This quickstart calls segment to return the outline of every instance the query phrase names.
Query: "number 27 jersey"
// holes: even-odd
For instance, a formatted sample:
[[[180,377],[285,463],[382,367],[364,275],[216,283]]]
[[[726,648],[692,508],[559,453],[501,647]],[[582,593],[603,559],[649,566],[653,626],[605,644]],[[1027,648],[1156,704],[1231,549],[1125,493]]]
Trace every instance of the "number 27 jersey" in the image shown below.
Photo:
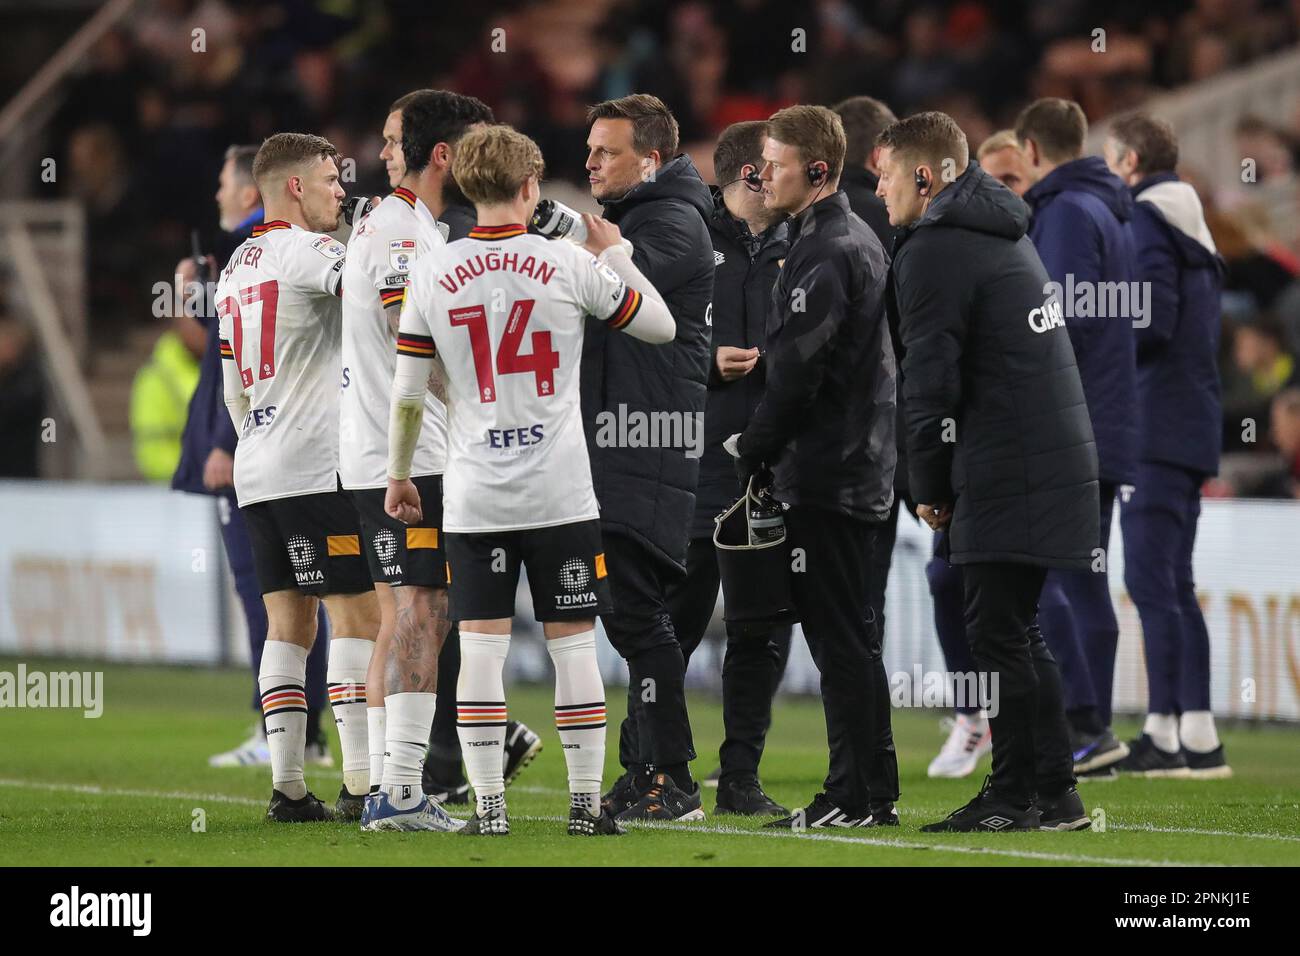
[[[444,476],[444,529],[450,532],[468,533],[539,528],[592,519],[598,515],[580,409],[579,372],[585,315],[622,327],[637,313],[641,299],[614,271],[571,242],[534,236],[515,226],[477,227],[466,237],[423,255],[415,266],[401,318],[397,353],[426,358],[436,353],[447,378],[449,425],[448,465]]]
[[[220,279],[216,293],[223,372],[228,383],[237,380],[248,401],[249,411],[240,428],[233,471],[239,505],[337,489],[339,392],[341,377],[341,309],[339,292],[346,250],[336,239],[275,220],[262,225],[233,254]]]

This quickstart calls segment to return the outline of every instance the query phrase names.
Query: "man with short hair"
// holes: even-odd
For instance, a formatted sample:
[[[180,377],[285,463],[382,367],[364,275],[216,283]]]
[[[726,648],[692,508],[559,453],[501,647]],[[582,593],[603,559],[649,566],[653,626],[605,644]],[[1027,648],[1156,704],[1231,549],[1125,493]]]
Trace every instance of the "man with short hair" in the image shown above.
[[[678,126],[669,109],[655,96],[635,94],[595,105],[588,112],[588,170],[591,193],[633,247],[632,260],[663,297],[676,322],[676,337],[670,348],[654,347],[625,336],[612,335],[605,323],[587,323],[582,356],[582,407],[603,538],[608,553],[614,612],[601,615],[607,635],[629,668],[629,711],[638,711],[638,719],[624,727],[647,726],[651,732],[619,748],[626,770],[602,801],[620,819],[694,820],[703,818],[701,795],[688,766],[695,755],[684,690],[685,663],[668,605],[668,591],[684,574],[698,472],[700,435],[710,361],[709,321],[715,261],[706,223],[714,208],[711,197],[689,156],[678,155]],[[677,422],[677,432],[652,443],[619,434],[618,422],[642,420]]]
[[[1222,412],[1217,360],[1223,267],[1195,190],[1177,176],[1178,141],[1170,124],[1141,111],[1115,119],[1103,147],[1109,168],[1131,189],[1134,199],[1135,279],[1151,288],[1149,323],[1135,328],[1137,360],[1137,477],[1133,496],[1120,504],[1125,553],[1125,583],[1141,618],[1147,674],[1148,713],[1140,736],[1129,744],[1129,755],[1115,766],[1120,773],[1221,779],[1232,775],[1215,727],[1210,700],[1210,642],[1191,573],[1202,483],[1219,470]]]
[[[190,493],[215,495],[224,547],[246,622],[253,679],[253,707],[259,714],[252,734],[237,747],[209,758],[209,766],[222,767],[268,765],[270,760],[257,680],[267,629],[266,612],[257,580],[247,529],[233,490],[233,467],[238,435],[224,406],[222,368],[215,305],[205,293],[201,313],[193,318],[206,326],[207,344],[200,365],[200,380],[190,403],[182,444],[181,459],[172,480],[172,488]],[[203,280],[214,274],[263,217],[262,201],[251,173],[258,146],[234,144],[226,150],[215,197],[222,232],[215,255],[198,264],[186,258],[174,270],[184,284]],[[328,633],[324,607],[318,613],[318,640],[308,658],[306,688],[308,703],[305,762],[317,766],[333,766],[333,760],[320,726],[320,716],[327,703],[326,676]]]
[[[1003,129],[997,131],[984,140],[977,150],[976,157],[984,170],[1019,196],[1023,197],[1031,184],[1024,153],[1013,129]]]
[[[527,233],[525,226],[540,198],[541,154],[534,141],[505,125],[472,129],[460,140],[454,160],[455,176],[476,207],[477,225],[466,238],[427,252],[415,266],[401,321],[392,394],[386,510],[408,525],[421,520],[422,495],[409,477],[425,413],[425,389],[436,359],[449,396],[449,444],[445,488],[445,525],[453,615],[460,624],[463,657],[457,693],[458,727],[477,807],[463,833],[482,836],[509,835],[502,761],[507,713],[503,679],[520,568],[525,570],[556,674],[555,717],[568,770],[570,793],[569,836],[619,835],[623,830],[600,804],[606,720],[604,690],[596,655],[595,615],[609,610],[608,562],[602,544],[580,413],[579,366],[586,315],[654,345],[672,341],[675,324],[662,298],[631,262],[615,226],[586,215],[586,247]]]
[[[438,657],[449,630],[444,542],[440,539],[443,471],[446,463],[446,410],[440,381],[425,394],[426,423],[412,468],[424,505],[421,522],[407,526],[386,513],[388,426],[387,408],[395,366],[399,316],[412,268],[420,255],[445,244],[437,219],[444,209],[443,186],[452,159],[451,144],[472,127],[492,120],[490,110],[477,99],[442,90],[419,90],[399,98],[390,109],[384,125],[384,159],[394,192],[357,223],[349,244],[343,294],[343,389],[340,404],[340,477],[358,507],[362,541],[381,612],[381,622],[367,677],[367,717],[370,763],[370,793],[362,818],[362,829],[443,830],[454,828],[435,795],[424,795],[420,784],[437,701]]]
[[[869,226],[878,238],[888,256],[892,250],[897,232],[890,225],[884,204],[876,194],[879,176],[877,136],[897,119],[886,103],[868,96],[856,96],[843,101],[832,108],[843,123],[846,139],[845,166],[840,186],[848,198],[850,209]],[[886,621],[885,606],[900,513],[910,514],[903,413],[900,389],[896,386],[896,463],[894,471],[894,502],[887,520],[873,534],[868,570],[868,595],[880,638],[882,655]],[[878,698],[879,715],[877,756],[873,772],[873,787],[888,792],[896,789],[897,770],[887,692]],[[897,328],[891,325],[890,334],[897,366],[901,360],[900,339]],[[884,675],[883,659],[876,665],[879,674]]]
[[[728,436],[744,429],[762,395],[766,376],[766,317],[772,288],[789,247],[785,218],[765,208],[757,176],[766,135],[765,121],[735,123],[722,132],[714,152],[714,171],[720,185],[714,192],[715,207],[708,223],[716,267],[711,331],[713,352],[704,420],[704,445],[684,577],[670,589],[668,601],[674,628],[687,662],[703,638],[716,605],[721,574],[713,539],[716,517],[731,507],[744,491],[738,484],[734,463],[721,445]],[[789,623],[728,623],[722,670],[723,741],[719,753],[716,813],[783,816],[789,812],[770,798],[761,787],[757,772],[772,714],[772,701],[789,653],[791,630]],[[639,738],[634,730],[622,735],[625,742]]]
[[[880,635],[871,601],[870,558],[874,536],[892,510],[895,457],[895,359],[883,306],[888,260],[877,236],[850,210],[847,196],[838,188],[846,150],[843,125],[836,113],[820,106],[793,106],[770,117],[761,173],[766,208],[790,218],[791,247],[773,289],[767,336],[768,364],[766,389],[745,430],[725,442],[744,477],[769,470],[772,497],[783,504],[787,543],[792,550],[791,596],[813,659],[819,670],[829,746],[829,770],[823,789],[805,807],[766,826],[791,829],[896,825],[897,772],[882,775],[874,770],[880,735],[889,727],[888,687],[880,655]]]
[[[1095,436],[1099,463],[1100,534],[1091,568],[1075,572],[1060,568],[1049,571],[1040,600],[1043,636],[1062,670],[1076,773],[1104,775],[1129,752],[1101,715],[1109,712],[1118,627],[1108,582],[1107,557],[1115,499],[1120,488],[1132,484],[1136,474],[1136,376],[1134,327],[1143,321],[1135,307],[1138,293],[1132,285],[1134,253],[1130,223],[1134,204],[1126,187],[1100,157],[1082,155],[1088,125],[1080,105],[1071,101],[1047,97],[1027,106],[1016,122],[1016,137],[1023,147],[1031,186],[1023,195],[1033,212],[1029,234],[1065,309],[1065,326],[1072,345]],[[1128,305],[1109,312],[1107,288],[1121,290]],[[1095,308],[1075,307],[1075,290],[1091,294]]]
[[[265,203],[266,220],[232,256],[217,287],[225,402],[240,434],[234,469],[235,488],[248,526],[270,628],[258,676],[271,756],[273,792],[267,815],[275,823],[330,820],[329,810],[307,789],[303,773],[306,703],[304,688],[306,658],[315,640],[318,604],[323,597],[333,630],[327,676],[343,757],[343,784],[335,810],[345,819],[358,819],[369,787],[364,683],[379,616],[372,584],[361,554],[357,513],[338,479],[341,312],[339,301],[346,249],[326,233],[339,228],[342,198],[335,147],[321,136],[282,132],[265,140],[254,159],[253,175]]]
[[[967,636],[991,701],[993,772],[976,798],[941,821],[922,827],[925,832],[1084,828],[1091,824],[1075,787],[1059,674],[1035,622],[1046,567],[1088,568],[1098,526],[1095,447],[1070,344],[1054,300],[1043,301],[1047,275],[1026,233],[1029,215],[1024,203],[969,160],[966,136],[949,115],[928,111],[902,120],[882,132],[880,194],[889,208],[891,224],[902,228],[890,274],[890,308],[897,310],[902,339],[910,485],[919,515],[934,531],[946,527],[950,561],[962,568]],[[957,173],[950,183],[942,171]]]
[[[879,176],[877,137],[882,130],[897,120],[893,112],[883,101],[864,95],[847,98],[832,107],[844,126],[846,141],[845,165],[841,180],[841,188],[847,195],[851,208],[876,234],[887,254],[892,247],[896,231],[889,225],[888,214],[883,203],[876,195]]]

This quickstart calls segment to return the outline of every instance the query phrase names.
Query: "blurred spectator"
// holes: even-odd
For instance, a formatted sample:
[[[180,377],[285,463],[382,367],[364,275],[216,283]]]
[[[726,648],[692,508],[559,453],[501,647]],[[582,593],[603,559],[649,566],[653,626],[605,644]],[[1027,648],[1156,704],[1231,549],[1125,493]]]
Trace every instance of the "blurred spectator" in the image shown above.
[[[130,418],[135,460],[141,474],[149,481],[170,483],[181,457],[181,441],[187,418],[189,402],[199,381],[199,361],[206,343],[206,333],[202,326],[183,316],[176,320],[174,327],[160,336],[146,365],[138,371],[132,384]]]
[[[59,159],[59,190],[86,203],[90,216],[90,297],[97,346],[114,345],[129,322],[141,320],[153,281],[166,278],[192,227],[217,236],[207,188],[226,142],[256,142],[279,129],[326,131],[358,165],[350,193],[382,190],[382,172],[372,162],[371,107],[420,86],[448,86],[479,97],[542,145],[551,179],[586,186],[581,146],[586,104],[641,91],[661,96],[680,119],[682,147],[705,169],[717,132],[733,122],[764,118],[790,102],[832,102],[864,94],[888,100],[903,115],[920,108],[940,108],[955,117],[974,145],[1009,123],[1032,94],[1077,98],[1094,120],[1158,89],[1233,69],[1300,38],[1300,3],[1277,0],[1202,0],[1137,7],[1119,0],[1060,0],[1051,4],[1000,4],[985,0],[923,0],[913,4],[821,0],[800,6],[783,0],[509,0],[458,7],[454,17],[433,16],[420,0],[141,0],[126,21],[103,36],[60,92],[62,104],[48,134],[48,151]],[[1247,201],[1265,210],[1261,221],[1277,242],[1293,242],[1296,234],[1278,226],[1300,218],[1293,205],[1273,205],[1274,188],[1295,190],[1297,116],[1244,123],[1237,134],[1243,156],[1256,159],[1259,181],[1238,191],[1233,214]],[[1268,259],[1278,257],[1253,234],[1248,245]],[[1098,29],[1104,29],[1104,55],[1094,48]],[[203,52],[195,51],[195,29],[202,29]]]
[[[0,457],[0,478],[38,478],[38,462],[45,407],[44,378],[30,327],[0,311],[0,447],[5,451]]]
[[[904,23],[905,54],[893,70],[893,101],[906,114],[914,111],[953,88],[959,76],[958,66],[943,47],[943,20],[940,10],[933,6],[922,6],[910,12]]]
[[[1270,435],[1273,443],[1281,454],[1282,462],[1271,483],[1260,489],[1260,495],[1273,497],[1300,498],[1300,388],[1290,387],[1278,393],[1272,402]]]
[[[92,341],[100,347],[113,345],[132,319],[143,314],[149,285],[142,270],[140,243],[148,239],[149,221],[147,201],[139,192],[119,134],[109,125],[100,123],[74,130],[68,143],[68,176],[59,178],[71,196],[83,202],[87,219],[87,272]]]
[[[1265,425],[1270,420],[1270,407],[1274,396],[1285,388],[1300,385],[1300,376],[1295,357],[1286,351],[1281,326],[1270,313],[1260,313],[1249,317],[1235,328],[1232,339],[1233,366],[1238,374],[1229,382],[1225,382],[1224,409],[1225,428],[1224,433],[1225,449],[1254,451],[1258,446],[1254,443],[1264,437]],[[1249,421],[1254,423],[1253,431],[1242,424]]]

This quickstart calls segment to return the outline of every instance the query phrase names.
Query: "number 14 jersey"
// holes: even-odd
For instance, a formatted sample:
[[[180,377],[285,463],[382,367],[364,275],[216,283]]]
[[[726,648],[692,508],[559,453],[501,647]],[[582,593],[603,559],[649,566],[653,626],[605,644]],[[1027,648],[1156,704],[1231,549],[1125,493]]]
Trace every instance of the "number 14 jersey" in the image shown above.
[[[444,529],[450,532],[469,533],[540,528],[592,519],[598,515],[580,409],[579,372],[585,315],[623,327],[635,316],[642,298],[613,271],[574,243],[527,234],[521,225],[476,227],[469,236],[423,255],[415,266],[402,314],[397,348],[399,355],[428,358],[437,355],[448,382],[449,450],[444,482]]]

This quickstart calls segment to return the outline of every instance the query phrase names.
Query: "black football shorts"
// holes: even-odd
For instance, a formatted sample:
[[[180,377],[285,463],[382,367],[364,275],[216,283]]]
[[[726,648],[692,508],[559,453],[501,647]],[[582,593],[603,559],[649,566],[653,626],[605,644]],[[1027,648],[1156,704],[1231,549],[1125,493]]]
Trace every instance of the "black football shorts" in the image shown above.
[[[437,475],[412,478],[420,497],[422,516],[421,523],[408,526],[388,515],[384,508],[386,489],[359,489],[351,492],[359,516],[362,544],[372,580],[392,586],[446,587],[446,560],[442,538],[442,477]]]
[[[536,529],[478,533],[447,533],[450,614],[455,621],[513,618],[520,566],[526,571],[537,620],[542,622],[578,620],[609,613],[613,610],[598,519]]]
[[[374,588],[361,549],[358,514],[349,493],[341,490],[268,500],[243,507],[260,589],[263,594],[292,589],[315,596],[361,593]]]

